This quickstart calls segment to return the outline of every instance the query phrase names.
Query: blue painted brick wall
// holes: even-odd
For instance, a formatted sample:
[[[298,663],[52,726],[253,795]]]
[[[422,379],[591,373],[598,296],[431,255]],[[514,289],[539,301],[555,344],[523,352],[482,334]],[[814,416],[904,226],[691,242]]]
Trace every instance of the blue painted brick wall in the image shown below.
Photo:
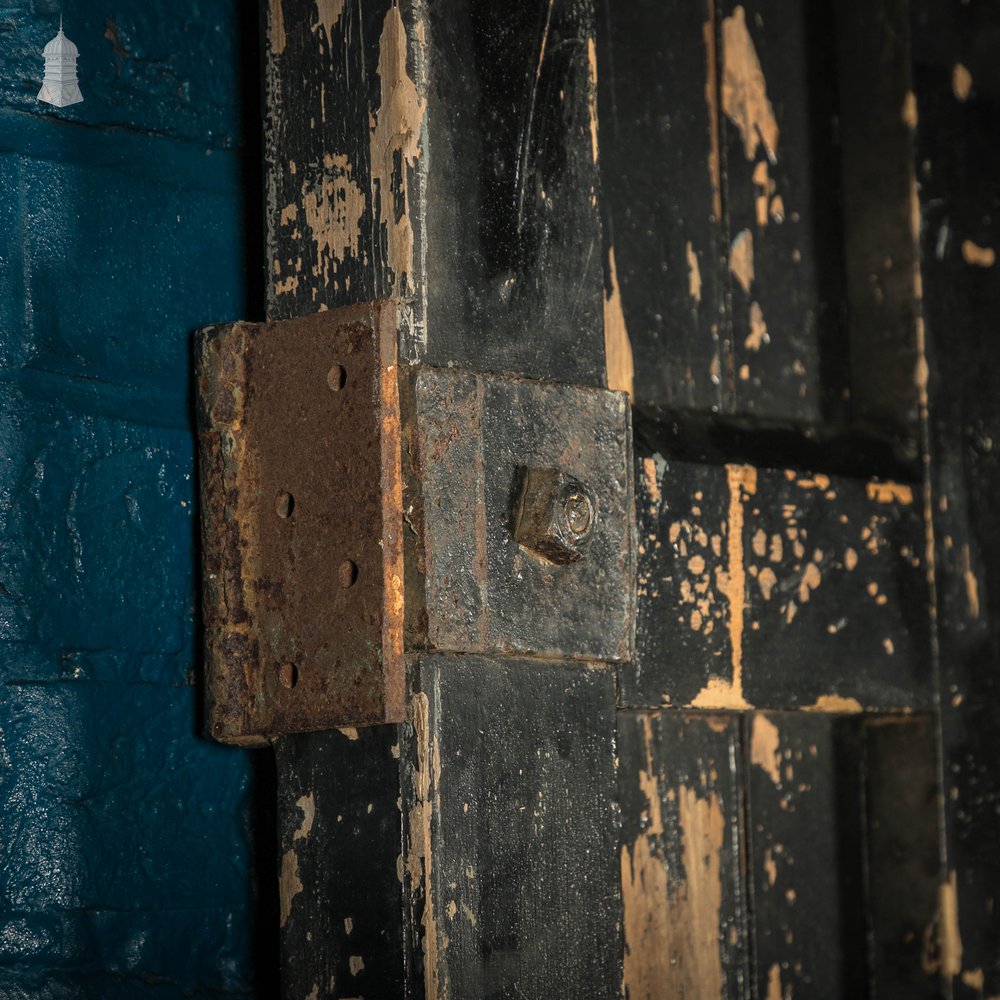
[[[190,334],[198,325],[246,316],[249,277],[245,272],[244,203],[239,64],[255,55],[240,50],[239,0],[141,0],[114,8],[89,0],[0,2],[0,670],[0,994],[7,999],[252,996],[251,756],[207,743],[198,736],[194,445],[191,425]],[[60,111],[38,103],[43,45],[56,31],[61,6],[67,35],[79,46],[83,104]]]

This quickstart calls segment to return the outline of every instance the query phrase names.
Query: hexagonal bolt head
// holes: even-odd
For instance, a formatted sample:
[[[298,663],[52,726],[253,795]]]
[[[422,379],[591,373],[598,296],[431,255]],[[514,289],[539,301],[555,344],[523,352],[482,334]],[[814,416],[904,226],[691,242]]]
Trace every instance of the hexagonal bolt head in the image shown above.
[[[523,487],[516,511],[514,537],[519,544],[551,562],[564,565],[581,560],[586,547],[593,535],[598,513],[596,499],[591,491],[577,479],[555,468],[529,468],[524,471]]]

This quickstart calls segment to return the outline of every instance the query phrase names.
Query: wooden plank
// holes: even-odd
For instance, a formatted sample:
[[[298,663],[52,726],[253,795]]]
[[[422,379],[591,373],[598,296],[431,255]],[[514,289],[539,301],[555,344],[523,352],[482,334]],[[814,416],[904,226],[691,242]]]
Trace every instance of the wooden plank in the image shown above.
[[[591,0],[498,7],[479,0],[448,0],[444,3],[317,4],[310,0],[269,0],[265,13],[266,209],[269,319],[279,319],[382,297],[396,300],[407,328],[400,337],[400,360],[500,371],[594,386],[605,384],[596,133],[596,57]],[[400,839],[388,804],[406,803],[408,822],[427,773],[411,762],[401,771],[389,752],[399,739],[413,749],[423,724],[373,731],[345,744],[327,735],[278,741],[283,781],[296,791],[279,799],[280,854],[297,856],[300,883],[282,938],[283,995],[296,1000],[314,990],[347,996],[445,995],[437,985],[457,982],[451,996],[476,996],[480,976],[486,996],[494,983],[545,983],[559,993],[569,968],[578,995],[612,996],[620,984],[613,792],[613,675],[579,664],[571,671],[559,668],[519,690],[539,664],[508,674],[511,665],[468,660],[447,671],[437,659],[410,677],[410,716],[419,720],[425,703],[446,773],[480,759],[482,813],[465,814],[459,787],[444,782],[439,804],[450,825],[435,826],[424,857],[437,875],[455,862],[449,830],[482,820],[466,832],[491,853],[477,868],[483,880],[516,875],[526,850],[552,900],[526,881],[507,904],[497,888],[482,905],[471,895],[460,898],[479,920],[478,928],[449,927],[449,881],[426,899],[420,878],[397,878]],[[486,676],[518,709],[492,722],[504,752],[483,741],[478,721]],[[552,787],[550,839],[543,844],[528,838],[529,818],[509,806]],[[298,800],[312,795],[316,808],[309,846],[298,833],[304,820]],[[570,927],[570,898],[585,903],[587,934]],[[349,837],[338,825],[342,797],[353,811]],[[451,945],[421,931],[424,921],[453,935]],[[509,777],[513,799],[499,804],[494,792]],[[543,737],[556,741],[551,758],[537,755]],[[568,702],[577,737],[563,736]]]
[[[1000,625],[1000,506],[995,502],[1000,481],[996,455],[1000,432],[1000,346],[994,333],[1000,298],[996,258],[1000,245],[1000,118],[1000,80],[995,45],[1000,19],[994,5],[948,7],[917,0],[911,7],[916,133],[912,211],[914,237],[919,236],[921,316],[917,329],[925,355],[915,374],[929,434],[930,510],[932,522],[939,647],[944,823],[947,836],[946,867],[940,881],[936,919],[927,927],[926,963],[942,975],[942,988],[961,1000],[1000,995],[1000,872],[995,845],[1000,841],[1000,771],[997,767]]]
[[[639,404],[716,411],[731,394],[732,360],[724,323],[722,211],[718,124],[718,76],[715,2],[615,3],[609,1],[599,4],[599,99],[602,199],[606,233],[608,313],[606,335],[626,338],[634,360],[634,401]]]
[[[721,3],[721,146],[724,168],[724,202],[730,243],[728,258],[735,379],[733,411],[765,420],[818,424],[839,414],[846,384],[840,305],[843,295],[834,117],[836,111],[832,48],[829,44],[831,2],[788,3],[783,0],[752,0],[743,4]]]
[[[404,935],[402,889],[398,872],[402,827],[398,788],[400,766],[399,727],[387,725],[282,738],[276,742],[278,802],[279,873],[279,921],[282,997],[352,998],[364,995],[390,998],[404,996]]]
[[[690,706],[723,710],[749,707],[848,710],[929,707],[933,701],[933,678],[929,650],[929,606],[923,548],[924,528],[912,485],[754,468],[747,465],[714,466],[668,460],[640,449],[637,455],[638,571],[637,656],[621,670],[621,704],[631,707]]]
[[[747,949],[747,915],[742,866],[741,726],[739,716],[668,712],[620,712],[618,716],[618,784],[622,815],[621,866],[625,955],[624,982],[627,1000],[696,996],[703,998],[742,998],[751,996]]]
[[[858,719],[844,716],[754,712],[746,716],[749,895],[753,921],[755,996],[773,998],[800,996],[861,997],[867,994],[867,953],[864,888],[860,726]]]
[[[907,0],[880,0],[874,3],[835,3],[834,41],[837,66],[838,121],[845,284],[847,299],[846,327],[850,366],[850,406],[853,423],[870,435],[890,440],[898,452],[911,459],[917,457],[919,398],[913,374],[917,364],[916,319],[918,312],[914,283],[917,249],[913,240],[910,199],[914,175],[912,127],[916,124],[916,102],[911,90],[910,41]]]
[[[936,720],[930,715],[871,717],[863,725],[864,785],[868,883],[866,896],[870,931],[870,994],[880,1000],[936,1000],[940,995],[940,984],[924,959],[926,928],[933,923],[937,904],[941,845],[938,822],[938,782],[936,752]]]
[[[268,16],[265,83],[270,114],[266,131],[269,317],[276,319],[382,297],[398,297],[413,306],[412,328],[399,347],[402,358],[595,385],[604,384],[599,213],[597,206],[596,58],[592,2],[526,4],[511,10],[477,0],[453,0],[428,10],[416,3],[318,6],[311,0],[271,0]]]
[[[415,993],[429,997],[618,996],[621,980],[617,862],[618,820],[615,800],[614,671],[541,661],[438,656],[420,659],[419,690],[413,701],[414,725],[403,733],[403,754],[407,767],[404,879],[411,896],[411,933],[417,960]]]

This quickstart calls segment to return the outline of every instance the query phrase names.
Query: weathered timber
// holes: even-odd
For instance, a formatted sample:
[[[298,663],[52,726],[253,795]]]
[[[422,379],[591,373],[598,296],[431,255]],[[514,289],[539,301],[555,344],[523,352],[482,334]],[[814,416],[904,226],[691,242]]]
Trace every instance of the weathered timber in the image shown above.
[[[309,0],[270,0],[266,23],[268,315],[275,320],[382,296],[406,303],[414,322],[400,337],[400,359],[600,387],[605,384],[600,227],[597,182],[596,59],[592,4],[587,0],[500,7],[472,0],[426,4],[314,4]],[[431,718],[444,763],[436,793],[446,816],[487,823],[474,829],[477,848],[491,853],[475,870],[487,885],[501,873],[523,879],[509,900],[495,881],[488,896],[467,885],[460,926],[449,927],[449,881],[427,899],[420,876],[397,879],[400,840],[387,835],[318,855],[300,849],[297,876],[304,887],[281,934],[283,995],[358,996],[394,996],[559,995],[615,996],[620,983],[613,761],[613,673],[586,665],[511,664],[485,658],[435,659],[412,675],[411,721],[383,738],[411,749],[421,740],[421,718]],[[402,770],[381,763],[363,774],[357,743],[316,736],[292,738],[285,777],[305,794],[316,792],[315,831],[335,830],[337,772],[351,773],[373,802],[400,799],[407,811],[406,827],[430,879],[456,863],[446,823],[422,841],[410,811],[428,777],[404,748]],[[343,953],[340,939],[310,938],[311,928],[325,926],[334,891],[359,912],[369,891],[385,892],[382,927],[389,941],[403,940],[402,953],[385,951],[375,979],[323,978]],[[293,847],[302,812],[287,796],[280,802],[283,857]],[[532,806],[551,821],[544,843],[536,838],[533,812],[512,808],[550,788],[552,803]],[[451,777],[467,761],[476,761],[475,785],[467,797]],[[488,692],[510,691],[510,715],[493,705]],[[379,872],[378,890],[362,885],[353,868]],[[570,912],[585,914],[586,934],[568,923]],[[508,786],[513,797],[506,805],[490,798]],[[509,447],[515,442],[498,436],[489,447]],[[493,723],[477,725],[481,711],[492,712]]]
[[[1000,507],[996,500],[1000,482],[1000,347],[994,333],[1000,306],[997,255],[1000,245],[1000,81],[995,51],[1000,24],[995,6],[939,6],[918,0],[910,6],[915,139],[912,221],[921,264],[921,332],[926,331],[926,356],[915,370],[916,383],[928,413],[929,511],[932,521],[939,652],[944,816],[947,844],[935,920],[929,928],[925,963],[941,975],[943,987],[960,1000],[1000,994],[1000,866],[996,847],[1000,839],[1000,781],[996,749],[1000,729]]]
[[[749,894],[753,921],[755,995],[778,998],[786,996],[864,997],[867,984],[867,959],[863,851],[861,728],[858,717],[821,714],[755,712],[746,716],[746,768]]]
[[[271,0],[268,13],[265,84],[269,112],[266,132],[269,317],[282,318],[374,298],[402,298],[413,304],[414,328],[400,347],[402,359],[603,385],[600,225],[597,203],[596,59],[592,5],[588,0],[501,8],[476,0],[427,5],[412,2],[318,6],[310,0]]]
[[[653,1000],[660,997],[747,998],[751,997],[743,851],[743,784],[740,716],[733,714],[622,711],[618,715],[618,785],[622,815],[622,837],[620,847],[624,940],[624,984],[628,1000]]]
[[[732,394],[732,352],[725,320],[723,224],[719,143],[717,29],[712,0],[691,3],[600,3],[598,21],[600,152],[606,255],[606,333],[609,343],[609,376],[614,350],[627,350],[635,356],[634,377],[616,370],[617,387],[630,389],[636,402],[717,412]]]
[[[407,891],[411,953],[418,957],[412,994],[430,997],[586,997],[607,1000],[620,996],[621,958],[613,669],[529,660],[433,656],[420,658],[416,677],[412,724],[401,731],[406,778],[403,877]]]
[[[910,709],[934,703],[929,642],[929,609],[919,491],[909,484],[755,468],[744,464],[706,465],[669,461],[640,447],[637,451],[638,594],[636,658],[621,669],[621,703],[629,707],[686,706],[720,709],[812,707],[821,710]]]

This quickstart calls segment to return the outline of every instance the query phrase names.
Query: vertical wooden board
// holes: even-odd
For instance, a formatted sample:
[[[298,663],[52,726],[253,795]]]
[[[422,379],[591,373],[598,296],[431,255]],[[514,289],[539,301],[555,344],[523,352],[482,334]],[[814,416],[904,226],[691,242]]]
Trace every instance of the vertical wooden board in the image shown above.
[[[414,952],[422,956],[423,970],[415,969],[414,995],[439,998],[582,996],[604,999],[619,996],[621,979],[619,890],[617,874],[618,810],[615,800],[614,675],[611,669],[524,660],[437,656],[419,662],[420,691],[414,698],[414,724],[403,750],[409,766],[405,874],[412,891]]]
[[[275,744],[277,759],[279,866],[279,925],[282,998],[300,1000],[305,997],[352,998],[363,995],[391,998],[404,996],[404,908],[399,864],[402,839],[402,820],[398,798],[400,769],[399,726],[381,726],[281,738]]]
[[[873,995],[880,1000],[933,1000],[940,996],[940,984],[925,960],[925,930],[933,924],[937,904],[940,863],[936,723],[930,715],[868,717],[863,724],[868,887],[867,902],[871,944],[870,975]]]
[[[593,0],[499,4],[481,0],[451,0],[427,5],[422,59],[426,61],[428,95],[426,203],[419,210],[426,240],[415,252],[426,256],[427,336],[419,351],[429,364],[508,372],[586,385],[604,385],[605,359],[601,334],[602,304],[601,229],[598,205],[597,65]]]
[[[740,717],[667,711],[618,713],[618,784],[622,813],[621,870],[623,903],[625,996],[630,1000],[657,1000],[677,997],[744,998],[751,995],[747,950],[747,917],[743,875]]]
[[[833,50],[829,42],[831,1],[752,0],[745,4],[722,3],[721,42],[721,126],[735,383],[733,412],[766,420],[819,424],[843,404],[847,357],[842,331],[842,266],[839,230]]]
[[[1000,638],[1000,449],[1000,343],[994,333],[1000,306],[997,255],[1000,250],[1000,71],[996,56],[1000,19],[995,5],[941,6],[920,0],[911,7],[917,148],[914,224],[919,230],[927,359],[917,373],[929,409],[930,459],[940,661],[944,818],[947,841],[947,872],[940,885],[937,918],[928,930],[928,960],[959,1000],[1000,995],[1000,775],[997,763]]]
[[[607,263],[605,336],[611,341],[622,340],[630,347],[634,369],[634,400],[638,403],[717,412],[731,383],[731,358],[724,325],[721,177],[718,126],[718,72],[715,0],[616,3],[602,0],[598,9],[600,154]]]
[[[833,41],[836,46],[839,144],[847,326],[850,361],[850,409],[853,423],[890,442],[907,458],[917,457],[918,393],[914,373],[917,365],[916,320],[919,310],[915,268],[917,249],[912,231],[911,196],[914,174],[912,129],[916,126],[917,104],[911,89],[908,0],[834,3]]]
[[[753,915],[754,962],[757,997],[775,998],[810,996],[854,998],[866,996],[867,964],[864,888],[860,726],[857,719],[842,716],[757,712],[746,715],[750,908]]]
[[[404,85],[414,86],[408,75],[403,14],[412,25],[409,4],[391,16],[389,2],[316,4],[311,0],[269,0],[265,13],[265,157],[267,309],[269,319],[284,319],[395,294],[414,288],[418,280],[413,268],[398,274],[390,266],[387,233],[402,228],[411,215],[413,201],[402,175],[385,179],[372,155],[374,134],[369,127],[380,111],[383,96],[381,72],[397,75],[399,112],[406,113],[414,99]],[[386,226],[388,190],[394,183],[403,213],[394,225]]]

